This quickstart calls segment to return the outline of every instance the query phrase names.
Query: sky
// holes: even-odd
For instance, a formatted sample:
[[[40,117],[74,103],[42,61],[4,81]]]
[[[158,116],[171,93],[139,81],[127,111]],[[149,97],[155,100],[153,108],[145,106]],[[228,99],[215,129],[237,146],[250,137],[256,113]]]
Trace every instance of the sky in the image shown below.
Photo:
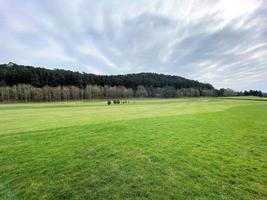
[[[20,64],[49,68],[60,68],[77,71],[100,74],[120,74],[144,72],[152,72],[183,76],[187,78],[210,83],[217,88],[231,88],[236,90],[255,89],[260,89],[267,92],[267,0],[133,0],[77,0],[73,1],[67,0],[0,0],[0,63],[14,62]]]

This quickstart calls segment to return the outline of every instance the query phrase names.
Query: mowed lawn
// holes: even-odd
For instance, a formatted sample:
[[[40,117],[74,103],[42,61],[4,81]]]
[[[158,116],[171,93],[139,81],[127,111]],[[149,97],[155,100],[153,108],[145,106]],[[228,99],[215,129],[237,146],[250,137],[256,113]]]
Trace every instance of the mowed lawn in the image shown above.
[[[71,199],[212,199],[267,199],[267,101],[215,98],[192,98],[190,99],[172,99],[132,100],[130,104],[115,105],[107,106],[105,101],[94,101],[51,103],[13,104],[0,104],[0,199],[60,199],[64,200]]]

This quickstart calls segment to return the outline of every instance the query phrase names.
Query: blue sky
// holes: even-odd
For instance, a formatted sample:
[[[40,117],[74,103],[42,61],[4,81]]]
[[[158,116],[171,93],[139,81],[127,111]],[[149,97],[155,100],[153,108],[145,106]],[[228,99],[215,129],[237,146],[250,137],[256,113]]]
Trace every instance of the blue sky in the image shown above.
[[[71,70],[101,74],[118,74],[142,72],[153,72],[177,75],[213,84],[216,88],[229,87],[236,90],[255,89],[267,90],[267,0],[261,0],[133,0],[77,0],[73,1],[65,0],[28,0],[24,1],[18,0],[0,0],[0,63],[6,63],[10,61],[21,64],[50,68],[62,68]]]

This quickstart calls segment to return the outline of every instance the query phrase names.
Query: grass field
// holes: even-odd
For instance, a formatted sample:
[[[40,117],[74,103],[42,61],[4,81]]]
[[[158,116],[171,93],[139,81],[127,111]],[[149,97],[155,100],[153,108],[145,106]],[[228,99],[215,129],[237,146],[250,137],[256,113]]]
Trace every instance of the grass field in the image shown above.
[[[173,99],[135,100],[128,104],[107,106],[105,101],[94,101],[51,103],[13,104],[0,104],[0,199],[64,199],[174,199],[267,199],[267,101],[215,98],[193,98],[191,99]]]

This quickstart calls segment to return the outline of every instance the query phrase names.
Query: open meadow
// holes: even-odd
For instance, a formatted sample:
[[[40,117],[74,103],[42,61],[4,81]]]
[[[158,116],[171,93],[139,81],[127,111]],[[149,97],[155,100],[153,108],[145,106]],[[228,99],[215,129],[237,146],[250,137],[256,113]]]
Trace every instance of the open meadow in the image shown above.
[[[247,99],[240,98],[195,98],[173,99],[149,99],[131,100],[129,104],[112,105],[108,106],[105,100],[71,102],[14,104],[0,104],[0,199],[24,199],[28,200],[35,199],[151,199],[253,199],[267,199],[267,102],[257,98]]]

